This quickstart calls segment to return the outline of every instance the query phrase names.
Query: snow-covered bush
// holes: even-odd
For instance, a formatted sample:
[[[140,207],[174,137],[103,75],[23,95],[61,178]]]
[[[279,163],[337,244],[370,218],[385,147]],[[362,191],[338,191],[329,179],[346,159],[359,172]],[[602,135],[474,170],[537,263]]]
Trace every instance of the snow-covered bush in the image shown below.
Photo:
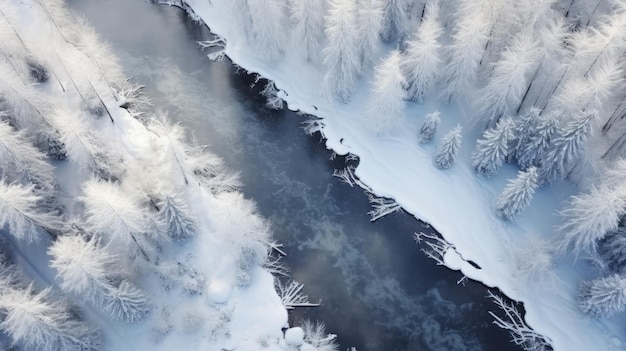
[[[586,314],[592,317],[607,317],[615,313],[623,312],[626,307],[626,280],[618,275],[611,275],[611,276],[583,282],[579,288],[578,299],[578,304],[581,310]]]
[[[496,174],[506,159],[511,148],[511,143],[513,139],[513,120],[509,117],[505,117],[500,120],[494,128],[486,130],[483,134],[481,139],[477,141],[476,151],[472,155],[472,165],[480,173],[488,177]]]
[[[301,326],[304,334],[304,342],[314,347],[316,351],[334,351],[338,350],[338,345],[334,344],[337,336],[333,334],[326,334],[324,322],[318,322],[314,323],[308,320],[304,320]]]
[[[619,274],[626,273],[626,232],[624,227],[620,226],[616,231],[607,235],[605,239],[600,242],[599,247],[599,255],[602,260],[608,267],[612,271]]]
[[[526,208],[532,199],[533,196],[538,185],[538,179],[537,170],[534,166],[525,171],[519,171],[517,177],[509,181],[499,196],[496,203],[497,214],[509,220],[514,218]]]
[[[398,51],[392,51],[375,69],[375,74],[371,90],[372,94],[370,99],[364,121],[366,126],[372,131],[379,135],[383,135],[388,133],[399,126],[404,117],[404,89],[406,86],[406,80],[402,74],[400,66],[401,56]]]
[[[129,323],[135,322],[143,320],[150,311],[152,307],[152,303],[151,298],[130,282],[123,280],[115,287],[111,287],[102,299],[100,308],[105,312],[114,318]]]
[[[423,123],[420,129],[419,140],[421,144],[425,144],[430,142],[433,138],[440,123],[440,115],[439,111],[434,111],[434,112],[427,114]]]
[[[447,169],[451,166],[455,159],[461,144],[462,134],[462,127],[459,125],[453,129],[443,136],[443,137],[434,158],[435,165],[439,168],[443,169]]]
[[[538,284],[536,283],[546,284],[555,287],[559,281],[559,278],[553,270],[554,264],[554,244],[537,236],[531,234],[528,238],[527,243],[523,246],[514,248],[514,255],[519,275],[525,284]]]
[[[174,193],[166,197],[162,202],[159,207],[160,208],[159,215],[165,226],[167,234],[172,238],[176,240],[184,240],[194,236],[197,230],[197,226],[195,222],[194,217],[184,200],[182,194],[178,194]]]

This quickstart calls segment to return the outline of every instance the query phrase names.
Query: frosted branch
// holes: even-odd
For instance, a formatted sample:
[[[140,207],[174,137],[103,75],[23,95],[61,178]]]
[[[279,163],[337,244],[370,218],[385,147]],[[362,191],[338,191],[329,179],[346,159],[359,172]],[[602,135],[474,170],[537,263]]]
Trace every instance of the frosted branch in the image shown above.
[[[371,223],[385,216],[400,210],[401,212],[402,208],[395,200],[381,197],[377,197],[370,192],[366,192],[369,201],[372,205],[373,209],[368,212],[371,217]]]
[[[354,167],[350,166],[349,166],[342,170],[334,170],[333,175],[335,177],[339,178],[340,181],[347,184],[352,187],[358,182],[353,173]]]
[[[297,307],[316,307],[320,305],[320,303],[312,303],[308,301],[308,296],[304,295],[302,291],[304,285],[292,280],[288,285],[283,285],[280,280],[276,280],[276,286],[278,294],[280,297],[284,307],[287,309],[293,309]]]
[[[414,238],[417,243],[424,243],[427,247],[420,250],[428,257],[436,261],[438,265],[445,265],[444,260],[444,256],[449,249],[454,249],[454,246],[438,235],[436,233],[432,234],[427,234],[423,232],[413,234]],[[463,278],[457,282],[458,283],[463,283]]]
[[[278,95],[278,91],[273,81],[269,81],[264,88],[260,93],[260,94],[266,98],[266,107],[271,109],[278,110],[283,109],[284,106],[283,101]]]
[[[214,52],[208,54],[207,56],[211,61],[220,62],[224,62],[225,54],[226,42],[224,38],[220,36],[216,36],[214,40],[201,41],[197,41],[197,43],[201,48],[203,50],[209,48],[218,48],[218,50]]]
[[[525,350],[530,351],[545,351],[553,349],[551,345],[552,341],[547,337],[541,335],[528,326],[520,313],[513,303],[510,304],[504,301],[502,297],[496,295],[489,291],[489,295],[497,306],[505,313],[505,317],[501,318],[489,310],[489,313],[494,319],[493,323],[501,328],[509,331],[512,337],[512,342],[520,346]]]
[[[320,122],[320,119],[309,119],[309,120],[302,122],[303,128],[306,134],[308,135],[312,135],[317,132],[321,132],[323,138],[324,136],[323,129],[325,125],[324,123]]]

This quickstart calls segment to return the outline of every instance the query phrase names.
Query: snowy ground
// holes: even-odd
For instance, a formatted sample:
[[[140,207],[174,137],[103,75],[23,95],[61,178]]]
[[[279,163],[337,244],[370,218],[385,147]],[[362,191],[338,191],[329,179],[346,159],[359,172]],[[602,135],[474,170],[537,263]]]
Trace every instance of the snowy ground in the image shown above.
[[[358,155],[360,162],[355,174],[376,195],[395,199],[408,212],[436,228],[457,249],[448,251],[445,257],[446,265],[490,287],[497,287],[509,297],[524,303],[527,324],[550,339],[556,350],[598,350],[626,348],[626,334],[622,327],[625,317],[623,313],[608,319],[589,319],[580,313],[575,301],[577,286],[591,268],[582,262],[573,262],[572,257],[559,257],[550,272],[537,276],[529,276],[521,271],[519,263],[528,258],[527,252],[537,253],[534,244],[539,240],[553,240],[553,228],[558,222],[556,212],[575,189],[564,181],[539,190],[529,208],[515,222],[505,222],[495,214],[495,199],[508,180],[516,175],[516,169],[507,165],[496,178],[487,179],[476,174],[470,163],[470,155],[474,148],[473,143],[464,142],[455,166],[445,172],[433,166],[434,145],[420,146],[417,139],[418,130],[424,115],[438,109],[443,117],[438,137],[458,123],[464,125],[465,140],[476,140],[478,130],[472,128],[469,122],[470,109],[464,105],[442,105],[434,99],[427,99],[423,105],[409,104],[403,126],[384,137],[376,137],[361,122],[368,97],[370,76],[361,77],[358,90],[347,105],[330,101],[321,92],[323,72],[319,68],[306,63],[290,49],[277,64],[269,64],[249,43],[246,35],[231,17],[229,11],[221,1],[187,0],[188,6],[215,32],[226,40],[225,54],[236,64],[275,82],[289,108],[322,118],[321,124],[327,147],[338,153]],[[466,261],[471,261],[481,268],[476,268]],[[390,48],[382,48],[381,54]]]

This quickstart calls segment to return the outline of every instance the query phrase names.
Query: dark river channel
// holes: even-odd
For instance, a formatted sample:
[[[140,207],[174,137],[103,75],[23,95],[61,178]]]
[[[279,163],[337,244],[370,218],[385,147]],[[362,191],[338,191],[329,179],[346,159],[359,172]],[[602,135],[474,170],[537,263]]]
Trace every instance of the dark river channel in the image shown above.
[[[271,221],[276,240],[283,244],[288,256],[283,260],[292,278],[304,284],[311,301],[323,301],[320,307],[297,310],[290,315],[290,323],[297,323],[302,319],[325,321],[327,331],[338,335],[339,351],[355,346],[358,351],[389,350],[516,350],[507,333],[493,325],[487,310],[497,309],[486,296],[487,290],[483,285],[470,281],[456,285],[462,274],[447,269],[426,258],[412,238],[413,232],[425,230],[420,222],[410,215],[397,213],[371,223],[367,214],[371,206],[362,190],[342,183],[332,176],[333,170],[345,168],[345,159],[338,157],[331,161],[332,153],[326,149],[319,135],[307,136],[300,127],[305,118],[292,112],[267,110],[259,93],[260,86],[249,88],[255,79],[229,64],[211,62],[199,48],[195,41],[212,38],[210,32],[191,20],[178,8],[150,4],[141,0],[68,0],[70,7],[86,16],[119,57],[128,75],[146,87],[145,91],[153,100],[154,108],[167,111],[172,119],[179,121],[192,132],[201,144],[206,144],[234,170],[240,171],[244,195],[257,201],[260,213]]]

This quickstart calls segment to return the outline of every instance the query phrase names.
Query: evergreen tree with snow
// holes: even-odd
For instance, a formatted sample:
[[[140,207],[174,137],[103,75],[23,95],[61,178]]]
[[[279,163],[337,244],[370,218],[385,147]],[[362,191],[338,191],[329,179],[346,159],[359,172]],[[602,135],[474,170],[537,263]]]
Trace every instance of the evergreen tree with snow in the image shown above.
[[[584,149],[587,140],[591,134],[592,122],[596,119],[596,115],[595,111],[581,113],[573,118],[562,128],[557,128],[557,134],[553,140],[547,151],[541,158],[539,173],[539,178],[541,183],[549,183],[561,177],[566,175],[567,169],[571,164],[579,158]]]
[[[626,213],[626,196],[622,193],[616,192],[609,188],[605,187],[597,188],[593,186],[588,193],[572,196],[560,214],[563,219],[563,224],[559,226],[558,231],[562,237],[559,246],[562,249],[571,248],[575,255],[585,252],[595,252],[599,240],[603,239],[606,235],[618,229],[619,221]]]
[[[486,130],[483,134],[482,138],[477,141],[476,151],[472,155],[472,164],[478,172],[486,176],[494,176],[508,156],[511,145],[513,138],[513,120],[509,117],[501,119],[494,128]]]
[[[581,310],[587,315],[598,318],[608,317],[613,314],[621,312],[626,308],[626,280],[618,275],[614,275],[606,277],[583,282],[579,288],[578,297],[578,304]]]
[[[428,92],[438,73],[441,60],[439,51],[441,46],[438,41],[443,31],[439,22],[438,13],[438,2],[432,2],[427,5],[425,15],[413,39],[408,42],[406,53],[402,61],[402,69],[407,81],[408,86],[407,91],[407,98],[413,101],[422,102],[424,95]]]
[[[42,204],[45,200],[37,191],[34,185],[23,186],[18,184],[6,184],[4,178],[0,182],[0,228],[5,227],[11,235],[18,239],[22,240],[32,241],[47,233],[47,228],[56,228],[59,224],[57,219],[51,214],[42,211]]]
[[[538,177],[536,167],[531,167],[526,171],[519,171],[517,177],[509,181],[498,198],[496,204],[497,214],[508,220],[512,219],[522,212],[528,205],[532,199],[533,196],[538,185]]]
[[[605,239],[600,241],[599,248],[599,255],[602,260],[608,267],[611,271],[620,274],[626,273],[626,227],[620,226],[617,230],[607,235]]]
[[[509,154],[509,162],[519,158],[519,156],[523,154],[524,150],[536,132],[538,123],[540,119],[541,110],[533,107],[527,109],[525,113],[515,120],[513,128],[513,134],[515,138],[514,142]],[[528,165],[526,165],[523,169],[527,169]]]
[[[434,160],[436,166],[441,169],[447,169],[451,166],[455,159],[461,144],[462,134],[462,129],[460,125],[457,126],[442,137],[441,143],[435,155]]]
[[[282,0],[248,0],[248,6],[250,11],[252,22],[252,29],[254,36],[254,43],[258,50],[264,54],[272,62],[276,62],[283,54],[284,49],[283,47],[287,38],[284,26],[286,19],[286,13],[285,2]]]
[[[289,0],[290,10],[290,21],[293,27],[292,41],[307,61],[316,61],[322,50],[322,44],[324,37],[324,24],[325,2],[322,0]]]
[[[557,132],[558,122],[554,114],[543,114],[538,117],[536,129],[527,131],[528,140],[529,141],[523,144],[518,143],[520,149],[517,149],[515,153],[519,166],[523,169],[533,166],[538,166],[541,158],[546,152],[550,146]]]
[[[194,236],[197,230],[197,226],[190,210],[182,197],[182,194],[173,194],[166,197],[161,205],[159,214],[166,227],[167,232],[170,237],[176,240],[183,240]]]
[[[385,0],[383,23],[381,38],[386,42],[390,42],[399,39],[405,35],[408,28],[409,21],[408,16],[408,11],[409,5],[408,0]]]
[[[122,280],[118,286],[110,288],[106,295],[102,297],[101,309],[114,318],[128,323],[132,323],[140,321],[144,319],[152,308],[151,298],[138,288],[126,280]]]
[[[528,79],[527,75],[536,64],[537,59],[539,58],[537,45],[533,36],[526,32],[522,32],[514,39],[508,48],[504,50],[494,68],[488,83],[479,93],[480,98],[477,101],[477,116],[486,126],[491,127],[505,114],[518,107],[528,84]]]
[[[358,23],[360,56],[364,68],[373,64],[379,55],[380,45],[380,34],[383,24],[384,0],[365,0],[358,8]]]
[[[63,350],[72,351],[99,351],[102,347],[102,338],[99,331],[78,320],[72,319],[73,315],[70,311],[70,307],[65,301],[54,298],[50,287],[40,292],[34,292],[32,286],[21,289],[9,289],[0,294],[0,309],[3,319],[0,323],[0,330],[4,331],[16,342],[30,350],[51,351]]]
[[[405,101],[404,100],[406,81],[401,71],[400,65],[401,55],[397,50],[394,50],[376,67],[374,79],[372,83],[371,96],[365,116],[365,123],[368,128],[379,135],[383,135],[398,127],[404,116]]]
[[[420,129],[420,134],[419,136],[420,144],[425,144],[430,142],[433,138],[440,123],[440,115],[439,111],[434,111],[434,112],[427,114],[423,123]]]
[[[327,38],[327,44],[323,51],[324,59],[324,63],[327,69],[324,79],[324,84],[326,92],[347,104],[356,85],[356,82],[361,72],[361,59],[359,53],[359,29],[357,25],[357,8],[354,0],[330,0],[331,7],[329,13],[326,19],[326,27],[325,31]]]

